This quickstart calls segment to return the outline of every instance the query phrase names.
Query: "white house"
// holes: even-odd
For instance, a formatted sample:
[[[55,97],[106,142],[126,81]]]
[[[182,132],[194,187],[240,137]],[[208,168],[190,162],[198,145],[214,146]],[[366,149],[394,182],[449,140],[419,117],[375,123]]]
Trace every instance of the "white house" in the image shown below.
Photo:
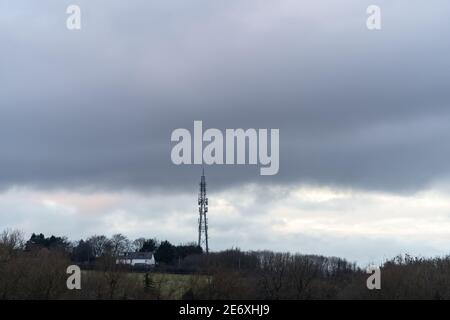
[[[152,252],[126,252],[121,257],[120,255],[116,261],[117,264],[127,264],[132,266],[141,267],[151,267],[155,265],[155,261],[154,256]]]

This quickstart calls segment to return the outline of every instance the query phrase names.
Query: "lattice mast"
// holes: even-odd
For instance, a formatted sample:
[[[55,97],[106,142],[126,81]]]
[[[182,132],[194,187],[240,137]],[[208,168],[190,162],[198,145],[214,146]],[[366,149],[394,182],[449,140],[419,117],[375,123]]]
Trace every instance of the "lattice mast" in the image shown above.
[[[204,169],[202,169],[202,173],[200,185],[200,191],[198,200],[199,210],[199,218],[198,223],[199,221],[198,232],[198,246],[203,247],[207,255],[209,253],[208,240],[208,222],[207,218],[208,206],[208,199],[206,196],[206,182],[204,173]]]

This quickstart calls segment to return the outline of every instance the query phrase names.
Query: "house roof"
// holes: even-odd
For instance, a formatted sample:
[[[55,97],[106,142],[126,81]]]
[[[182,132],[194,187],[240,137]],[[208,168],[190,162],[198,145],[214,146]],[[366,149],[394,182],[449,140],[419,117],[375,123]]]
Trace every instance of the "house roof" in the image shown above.
[[[151,252],[127,252],[119,258],[128,259],[152,259],[153,255],[153,253]]]

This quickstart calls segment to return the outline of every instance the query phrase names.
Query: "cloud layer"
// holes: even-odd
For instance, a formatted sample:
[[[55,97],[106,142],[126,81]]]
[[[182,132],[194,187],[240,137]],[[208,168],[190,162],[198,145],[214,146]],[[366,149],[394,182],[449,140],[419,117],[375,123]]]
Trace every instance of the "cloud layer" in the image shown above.
[[[450,26],[448,1],[377,1],[382,9],[382,31],[371,32],[366,29],[366,9],[372,2],[359,0],[337,1],[260,0],[240,1],[177,0],[163,1],[77,1],[82,13],[82,30],[67,31],[65,9],[72,1],[18,1],[0,2],[0,227],[18,227],[28,232],[44,232],[82,237],[95,233],[123,232],[131,236],[156,236],[178,242],[195,240],[196,196],[200,167],[172,165],[170,135],[175,128],[192,129],[194,120],[202,120],[205,128],[280,128],[280,170],[277,176],[260,177],[258,166],[215,166],[206,168],[211,198],[211,243],[215,250],[236,245],[246,249],[272,249],[339,255],[365,262],[407,251],[419,254],[442,254],[449,247],[448,192],[449,179],[450,93]]]
[[[377,263],[401,253],[425,256],[445,255],[450,244],[449,194],[432,190],[412,196],[396,195],[319,187],[305,186],[290,188],[270,187],[262,188],[256,185],[248,185],[235,191],[210,192],[209,229],[211,250],[218,250],[235,247],[247,250],[260,250],[264,249],[339,256],[364,264]],[[71,239],[85,238],[94,234],[106,234],[123,233],[131,238],[146,237],[156,237],[162,240],[167,239],[177,244],[196,241],[196,217],[195,192],[176,195],[177,202],[172,195],[162,194],[141,195],[128,192],[100,192],[95,194],[67,192],[40,192],[24,189],[11,189],[0,197],[0,209],[2,213],[2,225],[22,229],[28,237],[32,232],[60,235],[69,235]]]
[[[279,128],[281,137],[280,175],[270,178],[258,176],[256,167],[236,168],[213,167],[210,172],[221,187],[248,182],[281,184],[306,182],[391,191],[418,190],[449,173],[447,143],[444,137],[449,135],[449,73],[450,37],[444,36],[450,26],[443,7],[449,9],[447,2],[439,1],[440,6],[421,2],[383,2],[383,31],[371,32],[365,28],[365,1],[316,3],[297,1],[199,1],[188,2],[182,1],[138,1],[129,6],[120,1],[79,1],[82,12],[82,31],[72,33],[65,28],[65,3],[42,2],[33,5],[23,1],[3,5],[0,33],[2,44],[1,74],[0,145],[1,186],[26,185],[41,187],[90,187],[112,189],[186,188],[199,171],[189,167],[175,167],[170,161],[170,134],[174,128],[192,128],[193,120],[202,120],[205,126],[219,128]]]

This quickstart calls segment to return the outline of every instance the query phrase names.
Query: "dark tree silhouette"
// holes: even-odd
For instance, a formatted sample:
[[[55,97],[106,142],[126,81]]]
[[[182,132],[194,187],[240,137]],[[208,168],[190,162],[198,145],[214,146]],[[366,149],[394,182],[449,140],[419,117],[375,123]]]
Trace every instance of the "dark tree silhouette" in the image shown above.
[[[168,241],[162,241],[155,253],[155,258],[157,262],[169,264],[173,262],[176,256],[176,248]]]

